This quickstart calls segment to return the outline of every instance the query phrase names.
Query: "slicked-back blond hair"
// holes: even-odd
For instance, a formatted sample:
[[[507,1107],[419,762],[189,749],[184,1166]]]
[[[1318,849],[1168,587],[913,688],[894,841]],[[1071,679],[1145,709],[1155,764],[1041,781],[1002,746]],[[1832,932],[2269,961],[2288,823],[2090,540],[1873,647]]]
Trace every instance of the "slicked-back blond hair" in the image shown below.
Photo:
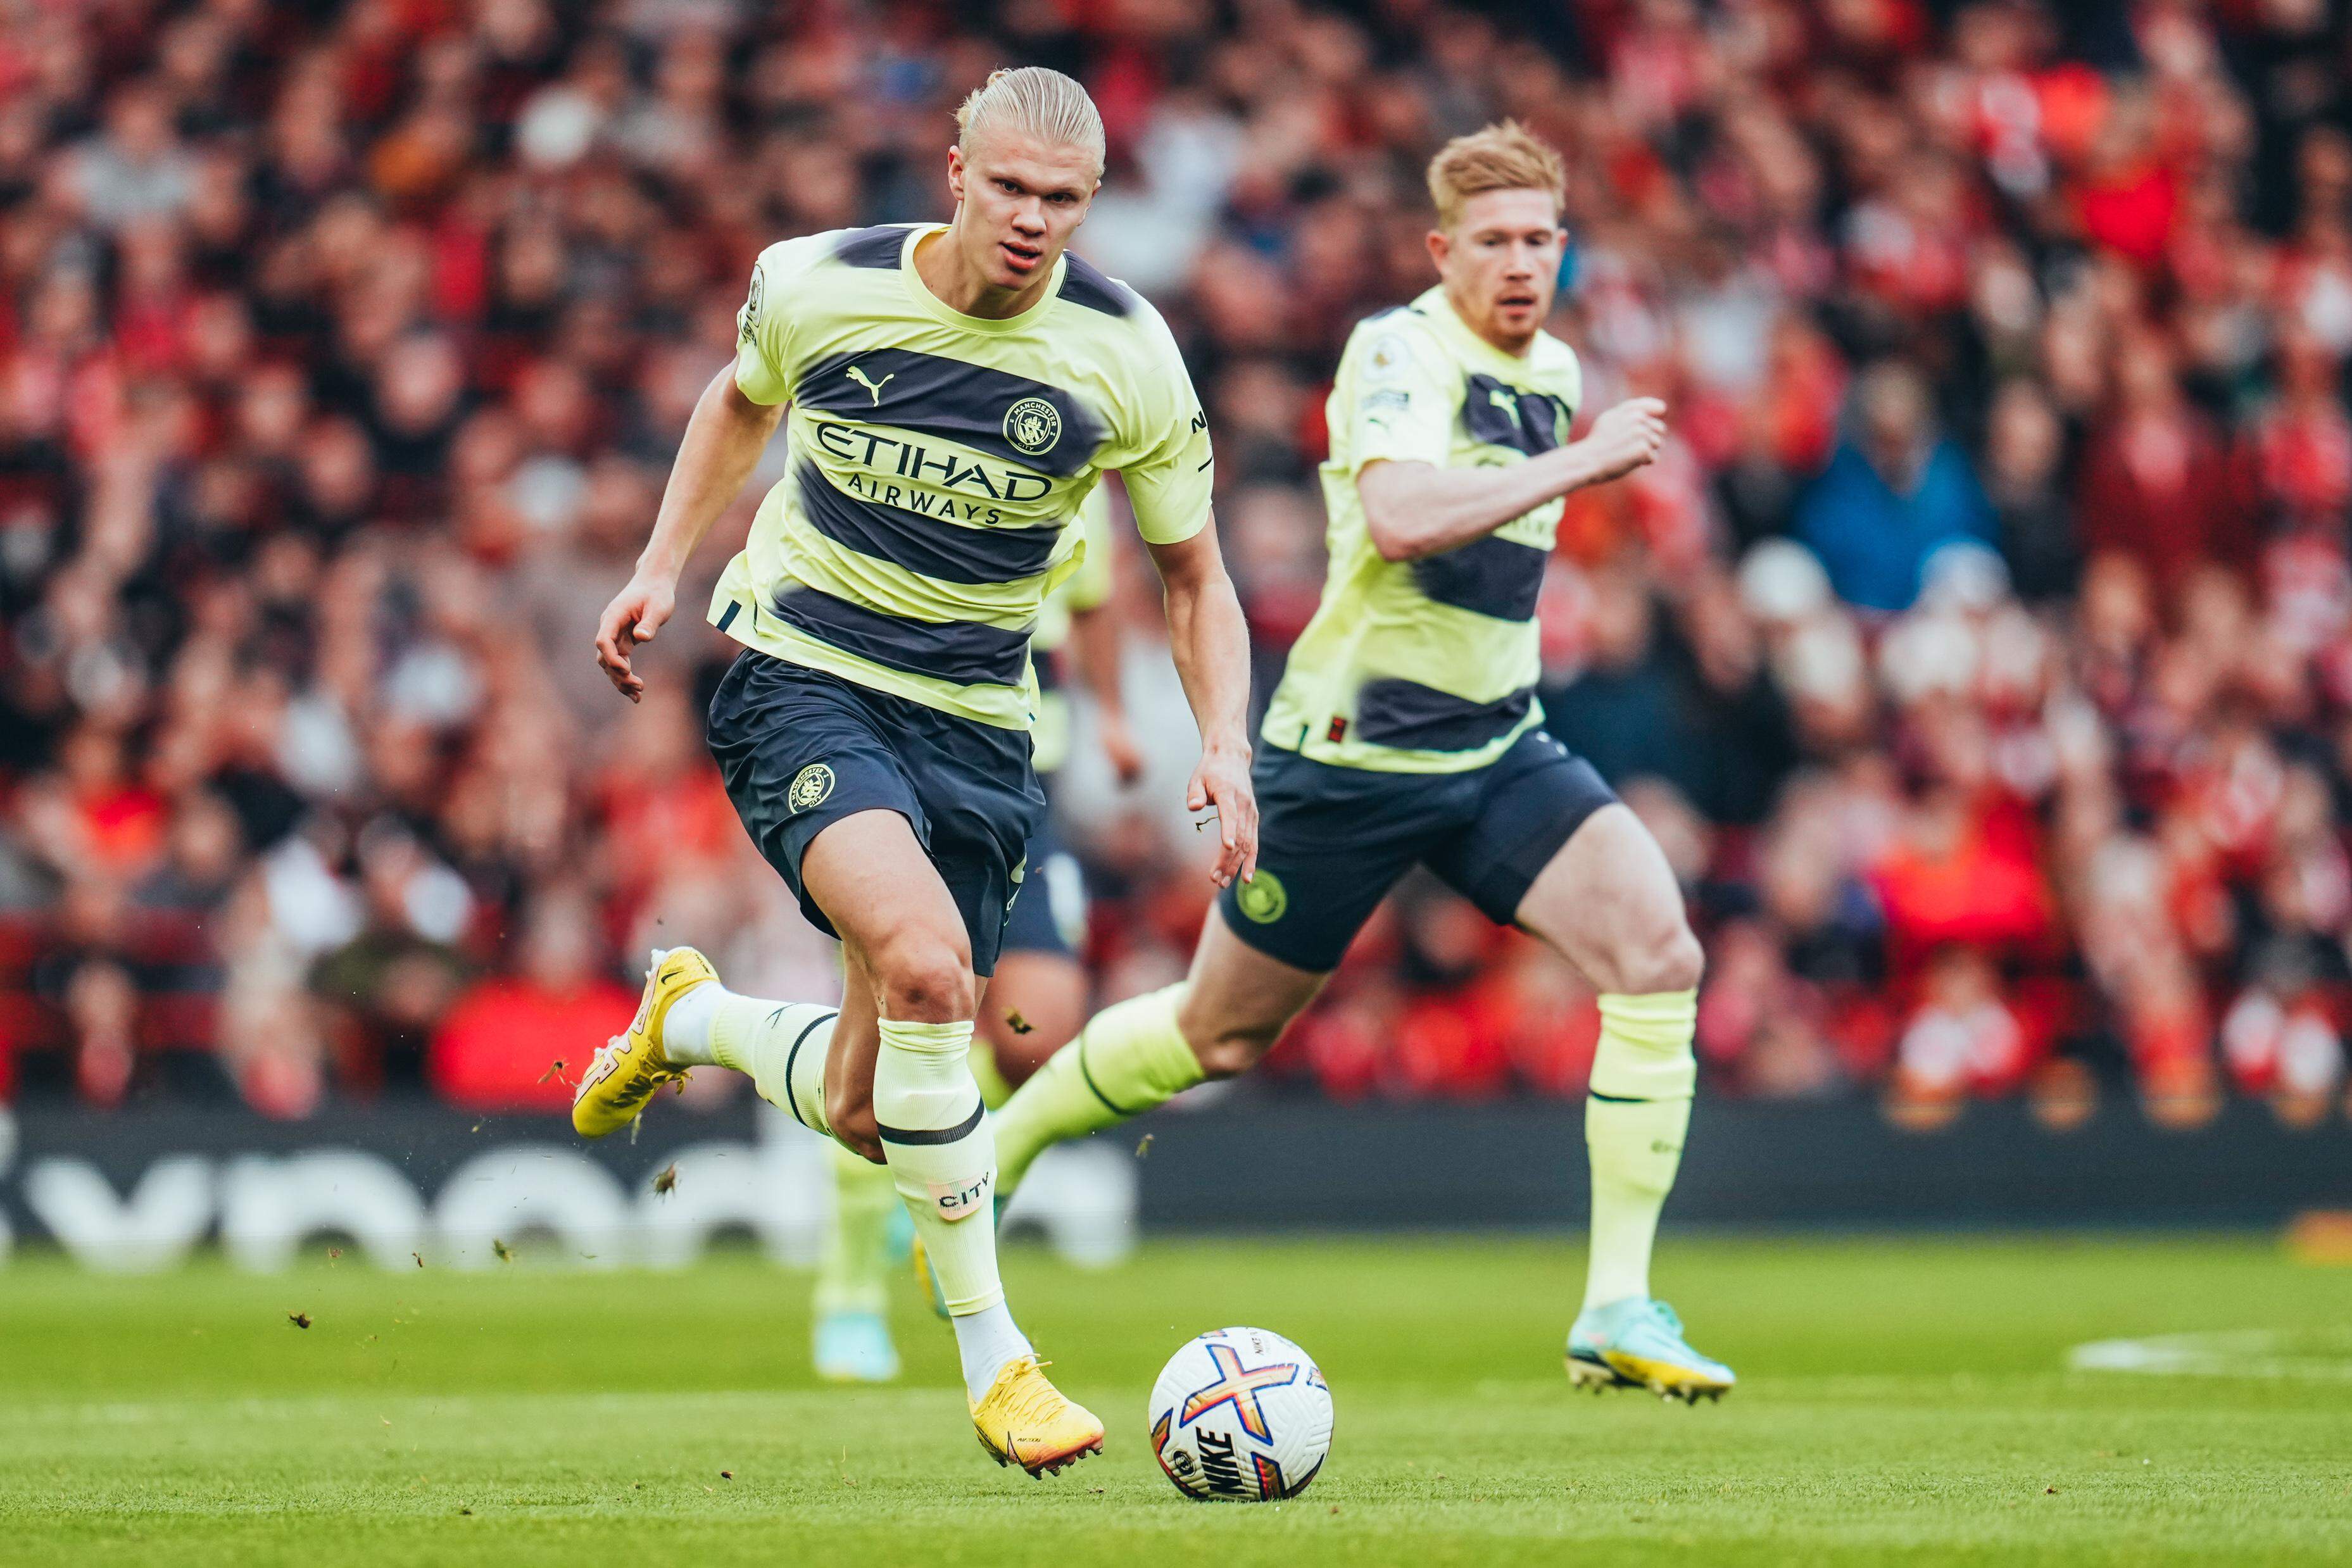
[[[1526,130],[1515,120],[1507,120],[1447,141],[1428,165],[1427,181],[1441,228],[1451,229],[1460,218],[1463,204],[1469,197],[1487,191],[1528,189],[1544,192],[1551,198],[1556,212],[1564,201],[1566,179],[1563,161],[1556,150]]]
[[[993,70],[983,85],[968,96],[957,111],[960,147],[969,155],[971,139],[979,130],[994,127],[1028,134],[1048,143],[1078,147],[1089,155],[1098,179],[1106,159],[1106,136],[1100,114],[1081,83],[1060,72],[1041,66]]]

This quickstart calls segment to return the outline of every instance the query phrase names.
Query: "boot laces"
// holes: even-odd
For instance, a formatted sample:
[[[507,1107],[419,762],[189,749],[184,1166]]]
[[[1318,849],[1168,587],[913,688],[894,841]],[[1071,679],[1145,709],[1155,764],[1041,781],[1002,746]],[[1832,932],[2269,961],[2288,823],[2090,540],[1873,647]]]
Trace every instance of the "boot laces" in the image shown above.
[[[1007,1391],[1005,1416],[1019,1425],[1043,1427],[1059,1415],[1069,1403],[1042,1375],[1042,1368],[1052,1364],[1030,1356],[1026,1368],[1018,1373]]]

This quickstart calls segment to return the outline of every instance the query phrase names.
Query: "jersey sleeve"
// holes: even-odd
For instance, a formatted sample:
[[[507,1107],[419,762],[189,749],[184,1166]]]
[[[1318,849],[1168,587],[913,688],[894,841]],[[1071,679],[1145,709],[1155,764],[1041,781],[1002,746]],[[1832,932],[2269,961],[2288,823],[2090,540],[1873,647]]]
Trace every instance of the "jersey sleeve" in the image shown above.
[[[1147,305],[1140,328],[1149,334],[1150,347],[1134,371],[1133,396],[1144,417],[1135,452],[1118,464],[1139,537],[1152,544],[1178,543],[1197,534],[1209,520],[1213,483],[1213,457],[1205,415],[1171,333]]]
[[[1349,385],[1341,415],[1349,423],[1345,446],[1356,472],[1375,461],[1421,462],[1443,467],[1450,455],[1462,394],[1462,381],[1424,333],[1401,322],[1375,321],[1360,329],[1358,340],[1350,344],[1343,378]]]
[[[794,301],[802,296],[803,277],[823,251],[822,243],[833,236],[814,235],[769,246],[755,262],[744,304],[738,311],[735,378],[738,388],[754,402],[771,406],[793,396],[791,329]]]

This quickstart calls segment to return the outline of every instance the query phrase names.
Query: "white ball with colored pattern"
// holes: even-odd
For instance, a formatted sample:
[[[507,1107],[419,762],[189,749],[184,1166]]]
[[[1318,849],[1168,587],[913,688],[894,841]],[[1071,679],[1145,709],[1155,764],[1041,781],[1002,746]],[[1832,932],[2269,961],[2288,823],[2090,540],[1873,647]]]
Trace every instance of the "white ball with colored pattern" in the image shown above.
[[[1203,1333],[1172,1355],[1154,1385],[1147,1413],[1149,1442],[1164,1474],[1186,1495],[1202,1500],[1273,1501],[1296,1496],[1314,1479],[1328,1454],[1333,1425],[1332,1399],[1321,1371],[1303,1349],[1281,1335],[1255,1328],[1232,1327]]]

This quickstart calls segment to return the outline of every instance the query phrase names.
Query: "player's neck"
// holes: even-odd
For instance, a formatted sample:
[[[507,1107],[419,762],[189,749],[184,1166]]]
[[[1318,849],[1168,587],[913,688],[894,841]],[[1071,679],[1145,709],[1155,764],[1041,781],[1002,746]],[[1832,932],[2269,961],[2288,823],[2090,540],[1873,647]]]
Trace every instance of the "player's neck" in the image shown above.
[[[917,242],[913,263],[918,278],[929,292],[952,311],[984,319],[1006,319],[1022,314],[1038,302],[1052,283],[1055,267],[1043,266],[1035,281],[1016,291],[992,285],[965,260],[953,225],[947,229],[928,235]]]
[[[1468,309],[1450,287],[1443,290],[1448,305],[1465,329],[1503,354],[1517,359],[1528,358],[1540,328],[1516,338],[1499,335],[1493,327]]]

